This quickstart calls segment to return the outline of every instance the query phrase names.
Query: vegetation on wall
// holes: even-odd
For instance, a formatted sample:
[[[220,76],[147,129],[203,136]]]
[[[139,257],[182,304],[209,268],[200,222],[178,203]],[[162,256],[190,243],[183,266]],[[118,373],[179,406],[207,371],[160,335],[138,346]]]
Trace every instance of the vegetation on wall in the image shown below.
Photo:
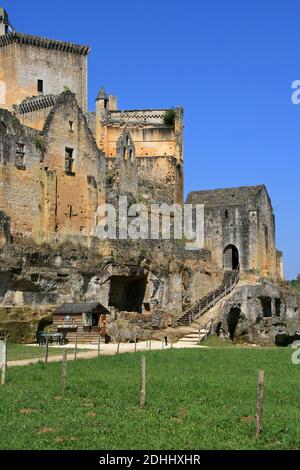
[[[163,118],[164,124],[167,125],[171,126],[174,125],[174,121],[176,116],[176,111],[174,109],[170,109],[166,111]]]
[[[294,280],[290,281],[291,284],[293,288],[299,291],[300,291],[300,274],[298,274],[297,278]]]
[[[41,135],[36,135],[34,139],[35,145],[37,149],[38,150],[43,151],[44,149],[44,143],[43,139]]]

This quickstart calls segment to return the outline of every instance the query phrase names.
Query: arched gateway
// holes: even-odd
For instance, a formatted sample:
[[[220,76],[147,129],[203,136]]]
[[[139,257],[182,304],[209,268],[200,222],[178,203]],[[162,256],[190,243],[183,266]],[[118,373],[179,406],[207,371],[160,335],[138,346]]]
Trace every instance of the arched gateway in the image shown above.
[[[228,271],[233,270],[237,270],[239,267],[239,252],[237,248],[233,245],[229,245],[224,249],[223,256],[223,264],[224,270]]]

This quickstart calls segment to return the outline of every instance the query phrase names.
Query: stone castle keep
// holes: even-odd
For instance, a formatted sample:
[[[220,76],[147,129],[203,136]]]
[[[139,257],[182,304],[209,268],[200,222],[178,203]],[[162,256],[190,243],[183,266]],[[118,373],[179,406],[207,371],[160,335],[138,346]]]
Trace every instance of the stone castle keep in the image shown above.
[[[210,307],[219,307],[214,322],[225,336],[232,335],[232,323],[236,332],[245,330],[243,334],[247,341],[273,340],[279,334],[293,335],[299,318],[298,301],[283,286],[283,261],[275,243],[275,220],[271,203],[265,185],[193,192],[188,195],[186,203],[204,205],[204,248],[189,252],[180,240],[101,240],[95,236],[95,226],[100,222],[97,208],[107,202],[117,204],[119,196],[127,196],[129,203],[184,204],[183,109],[118,110],[116,96],[110,95],[101,87],[96,100],[95,112],[88,111],[87,76],[87,61],[90,47],[15,32],[4,9],[0,7],[0,240],[1,244],[0,273],[0,328],[9,331],[12,339],[28,341],[51,320],[51,315],[57,306],[64,303],[100,302],[110,313],[112,325],[120,315],[130,331],[132,323],[138,326],[141,337],[158,330],[193,324],[210,312]],[[214,301],[209,303],[210,295],[215,292],[237,271],[238,279]],[[245,302],[245,289],[250,286],[257,292]],[[234,306],[230,306],[230,297],[234,297]]]

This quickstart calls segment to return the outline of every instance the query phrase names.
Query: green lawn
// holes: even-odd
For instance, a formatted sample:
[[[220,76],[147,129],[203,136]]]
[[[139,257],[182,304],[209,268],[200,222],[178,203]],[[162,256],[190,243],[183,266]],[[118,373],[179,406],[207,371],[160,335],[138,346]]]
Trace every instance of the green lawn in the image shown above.
[[[27,359],[39,358],[44,359],[45,355],[45,346],[30,346],[18,344],[14,344],[8,343],[8,361],[16,360]],[[63,348],[53,348],[49,347],[48,352],[49,356],[55,356],[62,355]],[[74,350],[68,349],[68,354],[74,352]],[[79,350],[82,351],[84,350]]]
[[[0,449],[231,449],[298,449],[300,444],[300,367],[291,363],[291,349],[212,348],[193,350],[170,350],[146,353],[147,377],[146,407],[144,411],[139,409],[140,365],[141,354],[123,354],[116,356],[104,356],[91,360],[72,362],[68,363],[68,385],[62,397],[60,389],[61,364],[49,363],[8,369],[8,385],[0,388]],[[264,419],[264,430],[260,440],[255,440],[255,408],[257,373],[260,368],[265,369],[266,381]]]

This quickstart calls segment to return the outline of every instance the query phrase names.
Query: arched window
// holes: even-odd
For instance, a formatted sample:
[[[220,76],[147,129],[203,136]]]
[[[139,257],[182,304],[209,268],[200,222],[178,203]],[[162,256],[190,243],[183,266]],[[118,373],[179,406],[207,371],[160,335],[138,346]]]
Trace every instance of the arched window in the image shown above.
[[[135,154],[135,147],[129,132],[125,129],[122,134],[120,136],[116,144],[116,149],[117,157],[121,157],[125,160],[130,159],[128,160],[133,161]]]

